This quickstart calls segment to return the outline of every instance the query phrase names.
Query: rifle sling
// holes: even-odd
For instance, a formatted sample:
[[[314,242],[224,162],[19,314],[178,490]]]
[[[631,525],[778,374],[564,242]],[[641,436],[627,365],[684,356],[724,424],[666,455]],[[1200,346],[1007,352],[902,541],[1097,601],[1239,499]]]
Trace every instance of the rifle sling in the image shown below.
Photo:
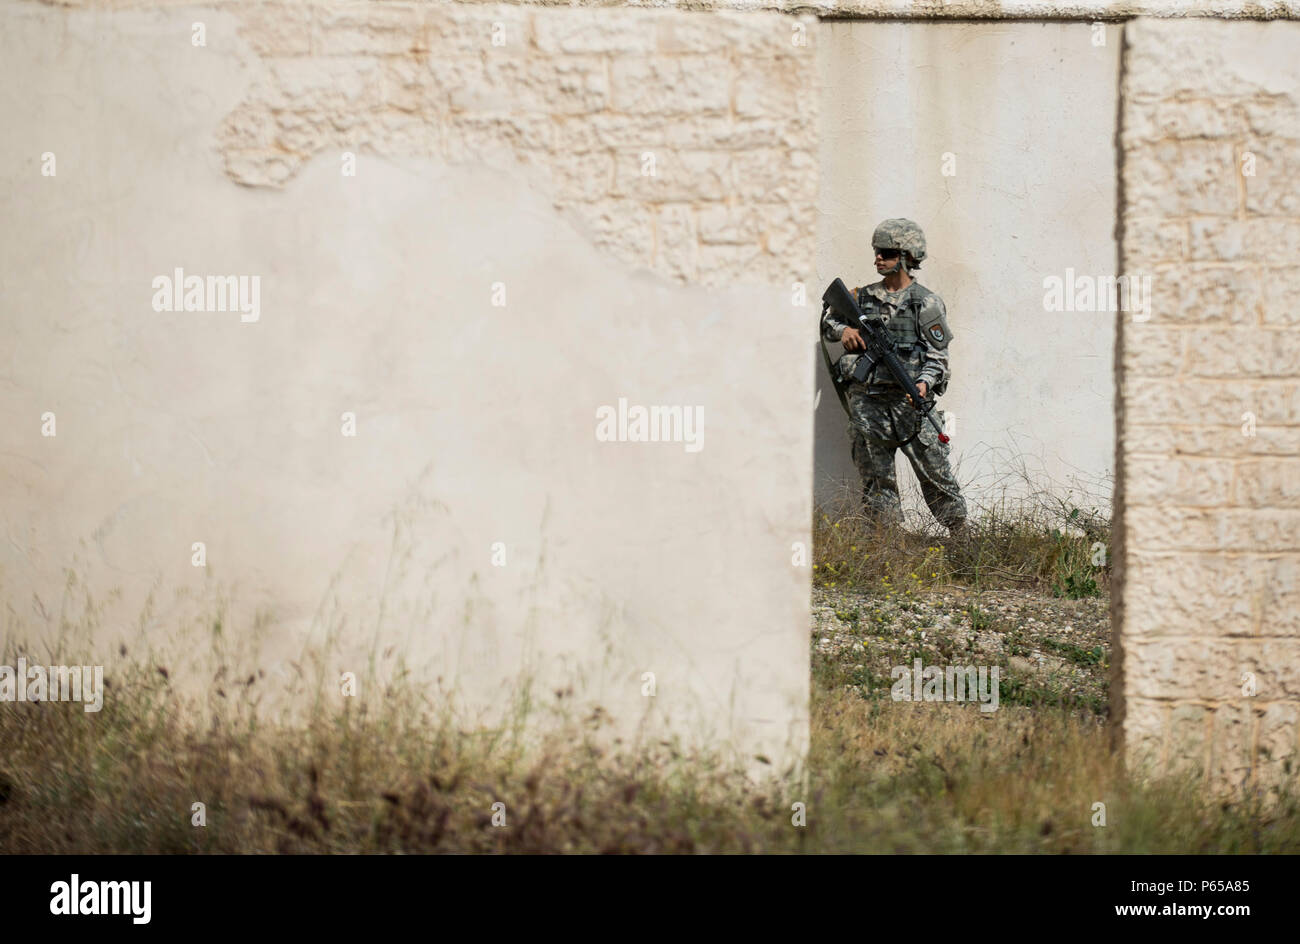
[[[837,370],[829,354],[825,338],[819,330],[819,338],[821,351],[839,401],[847,416],[852,420],[852,415],[847,404],[847,399],[844,389],[844,381],[840,378]],[[823,312],[824,316],[828,307],[824,305]]]

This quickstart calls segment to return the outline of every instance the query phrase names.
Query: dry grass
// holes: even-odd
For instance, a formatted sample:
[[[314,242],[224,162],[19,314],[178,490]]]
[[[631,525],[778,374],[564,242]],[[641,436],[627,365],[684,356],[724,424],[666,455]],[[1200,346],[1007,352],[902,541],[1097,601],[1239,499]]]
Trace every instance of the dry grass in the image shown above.
[[[1108,747],[1108,732],[1092,718],[1063,712],[1008,708],[983,716],[976,708],[939,704],[878,703],[869,707],[851,693],[823,694],[816,711],[817,738],[811,761],[817,773],[814,805],[824,813],[817,847],[823,851],[1049,853],[1250,852],[1300,849],[1300,811],[1293,799],[1267,812],[1254,804],[1219,805],[1202,802],[1193,782],[1141,784],[1129,780]],[[1093,825],[1096,803],[1105,804],[1105,827]]]
[[[571,852],[1300,852],[1300,803],[1291,795],[1226,804],[1205,799],[1193,781],[1142,782],[1128,777],[1113,754],[1103,721],[1087,711],[1010,705],[987,715],[972,705],[899,703],[864,695],[842,663],[814,652],[812,740],[805,771],[776,771],[763,783],[713,756],[685,751],[666,741],[633,746],[616,740],[599,715],[539,721],[536,701],[503,725],[462,730],[448,714],[400,683],[374,689],[370,699],[323,699],[308,722],[278,722],[252,707],[251,684],[186,696],[152,654],[114,668],[102,712],[86,715],[78,704],[0,704],[0,853]],[[1061,593],[1105,591],[1105,569],[1079,563],[1107,535],[1106,523],[1066,508],[1038,518],[988,516],[970,539],[958,542],[877,529],[859,518],[818,513],[817,581],[916,592],[953,584],[1030,586]],[[81,663],[83,652],[49,652],[51,662]],[[192,825],[195,803],[206,805],[206,826]],[[792,824],[792,806],[806,807],[806,826]],[[1106,826],[1094,825],[1096,803],[1106,804]],[[493,822],[496,803],[504,803],[505,824]],[[18,649],[11,638],[4,654],[9,665]]]
[[[881,591],[925,590],[960,584],[974,589],[1004,588],[1035,589],[1062,597],[1077,598],[1107,594],[1110,570],[1110,523],[1097,496],[1086,491],[1064,496],[1054,490],[1031,491],[1014,499],[1005,497],[973,508],[965,535],[953,538],[926,516],[904,529],[864,515],[858,493],[846,486],[830,501],[815,508],[813,531],[815,553],[814,583],[827,588]]]
[[[529,743],[515,724],[466,732],[428,710],[409,692],[392,688],[374,704],[323,712],[306,725],[268,725],[241,711],[213,712],[178,693],[154,666],[139,665],[118,680],[99,715],[87,715],[75,704],[6,704],[0,712],[0,852],[952,852],[1169,852],[1300,851],[1300,811],[1290,797],[1271,807],[1204,803],[1192,783],[1139,784],[1129,780],[1108,751],[1106,730],[1088,715],[1011,707],[984,715],[972,706],[867,701],[846,688],[828,665],[817,670],[807,779],[788,771],[760,784],[709,756],[688,754],[661,742],[634,751],[600,736],[599,718],[575,721]],[[792,826],[792,804],[806,803],[807,827]],[[191,826],[194,802],[206,804],[207,826]],[[1091,825],[1096,802],[1107,804],[1107,826]],[[493,825],[493,803],[505,803],[505,826]]]

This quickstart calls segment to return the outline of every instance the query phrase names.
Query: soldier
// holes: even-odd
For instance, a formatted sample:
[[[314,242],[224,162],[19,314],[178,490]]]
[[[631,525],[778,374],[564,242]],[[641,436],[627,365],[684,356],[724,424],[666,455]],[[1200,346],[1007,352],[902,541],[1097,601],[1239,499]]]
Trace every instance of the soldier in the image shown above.
[[[903,393],[883,365],[875,365],[862,383],[851,383],[845,392],[851,420],[850,433],[854,461],[862,477],[864,506],[868,512],[894,522],[903,521],[896,477],[895,450],[901,448],[917,475],[924,499],[935,518],[955,535],[965,530],[966,507],[949,464],[949,446],[940,442],[934,429],[910,404],[910,396]],[[917,224],[907,219],[887,219],[872,234],[876,269],[883,280],[853,291],[865,314],[877,316],[884,322],[900,358],[923,398],[930,400],[945,393],[950,375],[947,349],[951,336],[942,299],[911,278],[926,256],[925,237]],[[822,337],[842,343],[846,353],[839,359],[840,377],[849,376],[865,346],[859,331],[839,320],[829,309],[822,315]],[[943,412],[934,413],[942,426]]]

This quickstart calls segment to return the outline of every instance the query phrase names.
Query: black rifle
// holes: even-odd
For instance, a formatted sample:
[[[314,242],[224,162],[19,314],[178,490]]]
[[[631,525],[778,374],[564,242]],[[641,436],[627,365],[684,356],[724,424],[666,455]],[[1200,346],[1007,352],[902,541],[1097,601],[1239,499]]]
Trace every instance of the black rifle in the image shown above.
[[[866,315],[861,309],[853,295],[840,279],[836,278],[823,295],[824,313],[828,308],[843,322],[858,328],[865,344],[865,353],[858,360],[849,378],[841,378],[832,365],[823,341],[823,353],[837,393],[847,414],[848,410],[844,389],[850,380],[860,383],[865,382],[874,365],[883,364],[902,391],[910,397],[912,405],[933,425],[941,443],[949,443],[949,438],[942,430],[931,412],[935,404],[933,400],[925,400],[899,358],[883,322],[879,318]],[[906,445],[920,432],[919,420],[917,432],[898,445]]]

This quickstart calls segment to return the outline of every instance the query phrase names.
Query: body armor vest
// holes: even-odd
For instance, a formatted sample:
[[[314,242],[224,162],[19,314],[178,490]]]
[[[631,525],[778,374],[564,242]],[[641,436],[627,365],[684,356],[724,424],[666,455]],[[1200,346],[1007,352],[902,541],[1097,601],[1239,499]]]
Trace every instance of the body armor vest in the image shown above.
[[[924,298],[922,294],[909,286],[909,291],[896,311],[885,323],[885,327],[894,345],[900,360],[914,380],[924,366],[926,347],[920,336],[918,314]],[[864,291],[860,291],[858,297],[859,305],[865,314],[883,317],[888,311],[886,304]],[[876,365],[868,377],[867,384],[875,386],[897,386],[884,366]]]

